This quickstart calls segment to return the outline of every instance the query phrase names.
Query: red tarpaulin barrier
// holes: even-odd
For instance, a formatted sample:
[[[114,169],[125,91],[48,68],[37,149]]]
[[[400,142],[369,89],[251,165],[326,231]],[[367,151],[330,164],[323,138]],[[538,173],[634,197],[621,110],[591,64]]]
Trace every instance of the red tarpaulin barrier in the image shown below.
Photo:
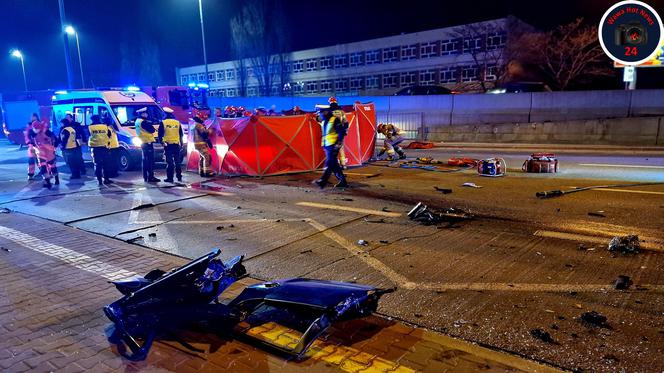
[[[323,166],[325,158],[321,145],[322,130],[320,125],[315,119],[315,113],[295,116],[256,116],[233,119],[221,119],[217,135],[213,137],[212,162],[212,170],[222,175],[235,176],[243,175],[262,176],[296,172],[313,171]],[[374,103],[365,104],[355,103],[354,111],[345,113],[349,123],[348,133],[344,141],[344,148],[349,166],[361,165],[370,159],[375,148],[376,120]],[[187,170],[197,172],[199,157],[193,146],[193,132],[190,127],[188,146]]]

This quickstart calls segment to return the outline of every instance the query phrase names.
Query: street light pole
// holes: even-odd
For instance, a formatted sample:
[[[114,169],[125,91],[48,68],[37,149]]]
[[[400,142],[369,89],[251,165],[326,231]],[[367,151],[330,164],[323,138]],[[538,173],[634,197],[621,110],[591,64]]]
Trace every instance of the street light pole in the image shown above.
[[[24,84],[24,88],[27,93],[28,90],[27,81],[23,55],[19,50],[15,49],[11,53],[12,56],[20,59]]]
[[[67,34],[64,32],[66,20],[65,19],[65,13],[64,4],[63,0],[58,0],[59,4],[59,11],[61,27],[61,33],[63,31],[65,60],[66,64],[67,76],[68,88],[73,88],[73,82],[71,62],[69,51],[68,38]]]
[[[85,89],[84,75],[83,71],[81,54],[79,38],[78,32],[71,26],[67,26],[64,31],[69,35],[74,35],[76,40],[77,49],[79,64],[81,79],[81,87]]]
[[[201,29],[202,41],[203,49],[203,53],[205,68],[205,83],[209,84],[209,75],[207,59],[206,48],[205,37],[204,24],[203,15],[202,0],[198,0]]]

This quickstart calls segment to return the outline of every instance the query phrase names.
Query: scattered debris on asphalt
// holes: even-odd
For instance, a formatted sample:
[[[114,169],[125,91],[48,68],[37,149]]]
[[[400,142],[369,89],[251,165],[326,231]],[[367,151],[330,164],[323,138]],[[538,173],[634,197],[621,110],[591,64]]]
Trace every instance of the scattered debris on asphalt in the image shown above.
[[[226,238],[227,241],[233,241],[237,240],[237,238]]]
[[[430,210],[427,205],[424,205],[421,201],[408,213],[408,217],[412,220],[428,225],[433,225],[445,222],[453,224],[454,223],[471,219],[474,217],[469,213],[460,209],[449,208],[442,212],[435,212]]]
[[[369,243],[365,240],[359,239],[361,240],[358,240],[357,244],[361,246],[367,246],[368,244]]]
[[[664,182],[649,182],[647,183],[619,184],[609,185],[593,186],[583,187],[579,187],[569,190],[564,191],[560,190],[555,190],[539,192],[536,193],[536,197],[542,199],[546,199],[566,195],[572,193],[596,189],[619,188],[654,185],[659,185],[664,184]]]
[[[619,252],[622,254],[634,254],[639,253],[640,249],[640,244],[639,239],[637,235],[629,235],[625,236],[617,236],[611,239],[608,245],[608,250],[612,252]]]
[[[452,189],[448,188],[441,188],[437,186],[434,186],[434,188],[435,190],[443,193],[444,194],[448,194],[452,193]]]
[[[158,235],[157,234],[153,232],[154,233],[150,233],[149,232],[148,237],[153,238],[154,238]]]
[[[132,208],[131,210],[135,211],[144,209],[149,208],[155,207],[155,204],[153,203],[144,203],[146,204],[141,204]]]
[[[581,322],[587,326],[600,327],[608,328],[607,317],[595,311],[591,311],[583,313],[580,317]]]
[[[335,200],[345,201],[349,201],[347,202],[353,201],[355,201],[351,198],[339,198]]]
[[[372,220],[365,218],[363,220],[368,223],[386,223],[385,219],[383,218],[381,218],[377,220]]]
[[[11,213],[11,210],[7,208],[0,208],[0,213],[5,213],[3,214]]]
[[[588,212],[589,217],[590,216],[597,217],[601,217],[603,218],[607,216],[604,213],[604,211],[597,211],[595,212]]]
[[[217,225],[216,230],[220,231],[224,229],[224,226],[218,226]]]
[[[234,224],[230,224],[229,227],[230,228],[234,228],[235,227]]]
[[[314,251],[312,249],[308,249],[306,250],[300,251],[300,254],[311,253]]]
[[[133,243],[137,241],[143,240],[145,238],[142,236],[138,236],[127,240],[126,242],[131,243]]]
[[[0,247],[0,250],[7,252],[11,252],[13,250],[4,247]]]
[[[383,207],[382,210],[384,212],[391,212],[391,210],[387,207]]]
[[[389,241],[385,240],[380,240],[379,242],[383,244],[389,244]]]
[[[182,209],[182,207],[180,207],[167,211],[170,213],[172,213],[178,211]]]
[[[542,329],[538,328],[530,330],[530,333],[533,337],[547,343],[553,343],[554,341],[550,333]]]
[[[367,178],[373,178],[377,177],[382,176],[382,173],[375,173],[377,174],[373,174],[366,177]]]
[[[625,290],[629,288],[633,283],[630,278],[629,276],[623,275],[619,275],[616,280],[614,284],[614,288],[617,290]]]
[[[477,185],[474,183],[470,182],[466,182],[461,185],[465,187],[478,188],[482,188],[482,186]]]

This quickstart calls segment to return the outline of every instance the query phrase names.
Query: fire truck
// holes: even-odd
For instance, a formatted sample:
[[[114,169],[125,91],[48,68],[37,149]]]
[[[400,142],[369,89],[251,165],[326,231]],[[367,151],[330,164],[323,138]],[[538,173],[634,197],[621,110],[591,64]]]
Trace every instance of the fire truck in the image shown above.
[[[207,104],[207,97],[208,85],[203,83],[190,83],[187,87],[179,86],[156,86],[141,87],[140,90],[153,97],[157,104],[163,108],[167,106],[174,110],[174,115],[177,120],[186,125],[192,117],[198,115],[205,119],[210,116],[210,110]]]

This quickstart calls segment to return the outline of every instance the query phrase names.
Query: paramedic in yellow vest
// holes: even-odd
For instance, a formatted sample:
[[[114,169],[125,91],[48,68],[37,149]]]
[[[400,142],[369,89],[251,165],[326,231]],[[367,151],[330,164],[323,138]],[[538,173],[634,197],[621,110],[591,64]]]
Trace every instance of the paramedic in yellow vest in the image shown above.
[[[155,130],[152,121],[148,117],[147,106],[136,111],[139,116],[135,122],[135,128],[137,137],[141,140],[142,160],[143,181],[152,183],[162,181],[154,177],[154,148],[153,144],[155,141]]]
[[[108,156],[108,149],[111,133],[110,129],[106,124],[102,122],[99,115],[93,115],[91,118],[91,123],[88,127],[90,134],[88,141],[88,145],[91,150],[94,163],[95,175],[98,181],[99,186],[106,184],[111,184],[112,182],[106,173],[105,166]]]
[[[71,175],[70,180],[75,179],[81,179],[81,170],[83,167],[83,161],[81,147],[81,139],[76,130],[72,125],[70,121],[66,119],[62,119],[60,122],[62,125],[59,136],[61,145],[62,153],[66,163],[70,170]]]
[[[166,118],[161,122],[158,131],[158,136],[163,144],[167,166],[166,171],[167,176],[165,180],[166,182],[173,183],[174,174],[180,183],[182,180],[181,161],[180,156],[183,135],[183,131],[180,122],[175,119],[172,108],[167,107],[162,108],[166,114]]]
[[[215,173],[211,171],[212,159],[210,152],[212,145],[210,138],[210,131],[204,126],[203,121],[200,117],[196,116],[192,119],[194,120],[193,137],[195,150],[199,153],[199,175],[202,177],[212,177]]]
[[[341,109],[337,103],[330,104],[332,105],[320,107],[322,119],[322,143],[326,156],[325,170],[322,176],[319,180],[313,182],[322,189],[327,185],[329,178],[333,173],[339,182],[334,187],[342,188],[349,187],[338,159],[339,155],[339,151],[343,146],[343,140],[346,134],[344,126],[341,120],[337,117],[333,115],[333,111]]]
[[[117,125],[114,120],[110,115],[105,115],[102,119],[108,126],[111,133],[109,141],[109,152],[106,164],[106,171],[109,177],[119,177],[120,155],[121,149],[119,144],[118,135],[118,129]]]

